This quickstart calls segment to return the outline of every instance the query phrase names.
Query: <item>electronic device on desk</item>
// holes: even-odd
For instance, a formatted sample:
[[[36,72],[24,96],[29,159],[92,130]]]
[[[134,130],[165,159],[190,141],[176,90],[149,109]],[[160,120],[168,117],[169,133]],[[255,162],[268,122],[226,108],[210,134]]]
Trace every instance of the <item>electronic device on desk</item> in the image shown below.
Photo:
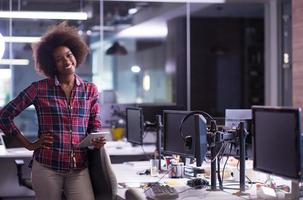
[[[293,181],[299,183],[302,179],[301,171],[302,169],[302,146],[301,131],[301,109],[299,108],[273,107],[263,106],[252,106],[253,126],[253,140],[254,148],[253,155],[254,159],[253,166],[254,170],[261,171],[269,174],[273,174]],[[291,191],[299,195],[299,191]],[[297,199],[298,195],[293,197]]]
[[[159,167],[157,168],[161,169],[161,145],[162,125],[161,116],[155,116],[156,118],[156,122],[152,123],[144,123],[143,111],[142,108],[134,107],[127,107],[126,110],[126,131],[127,141],[133,144],[139,145],[143,145],[143,136],[144,130],[152,130],[156,132],[157,132],[157,140],[156,140],[158,156],[159,163]]]
[[[143,112],[141,108],[129,107],[127,107],[126,110],[126,135],[127,141],[133,144],[140,145],[144,144],[143,143],[144,122],[143,116]]]
[[[21,148],[24,146],[19,142],[20,141],[15,138],[17,137],[5,135],[3,133],[2,137],[3,143],[5,147],[6,150],[11,149]]]
[[[187,185],[196,189],[200,189],[205,187],[208,186],[209,186],[209,182],[207,180],[200,178],[193,178],[195,179],[191,179],[187,181]]]
[[[206,130],[205,122],[201,123],[202,118],[197,115],[192,115],[187,118],[189,119],[184,120],[185,117],[189,115],[192,112],[190,111],[163,110],[164,128],[164,154],[174,154],[196,159],[197,166],[201,166],[204,159],[207,151]],[[179,128],[182,123],[182,129],[181,134]]]
[[[264,106],[252,106],[253,116],[253,129],[254,157],[254,161],[253,165],[255,170],[262,171],[266,173],[273,174],[291,179],[300,180],[301,178],[301,169],[302,165],[301,154],[301,126],[300,109],[298,108],[268,107]]]
[[[144,193],[145,193],[147,199],[154,200],[166,200],[177,199],[179,195],[175,188],[171,187],[167,185],[161,185],[157,183],[156,184],[152,184]]]
[[[252,136],[251,132],[252,120],[252,110],[250,109],[226,109],[225,112],[225,122],[224,129],[229,130],[236,130],[238,127],[240,122],[243,122],[244,124],[244,128],[247,130],[248,134],[245,139],[246,150],[245,155],[246,153],[246,158],[252,159]],[[236,150],[235,154],[238,155],[239,150],[239,146],[236,146]]]

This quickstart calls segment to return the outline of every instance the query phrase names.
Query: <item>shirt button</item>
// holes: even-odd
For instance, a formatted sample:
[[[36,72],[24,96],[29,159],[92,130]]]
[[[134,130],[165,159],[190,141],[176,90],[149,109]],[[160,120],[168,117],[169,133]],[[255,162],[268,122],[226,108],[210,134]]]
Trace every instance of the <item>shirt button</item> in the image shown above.
[[[72,130],[70,128],[70,133],[72,133]]]

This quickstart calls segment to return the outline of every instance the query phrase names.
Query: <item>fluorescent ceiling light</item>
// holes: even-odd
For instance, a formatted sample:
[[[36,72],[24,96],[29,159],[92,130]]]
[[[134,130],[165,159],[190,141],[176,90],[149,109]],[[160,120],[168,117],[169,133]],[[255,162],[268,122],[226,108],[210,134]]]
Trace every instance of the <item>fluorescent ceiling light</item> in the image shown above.
[[[27,65],[29,64],[29,60],[27,59],[0,59],[0,65]]]
[[[83,12],[59,12],[41,11],[1,11],[0,14],[0,18],[7,18],[26,19],[53,19],[72,20],[87,20],[88,16],[87,13]]]
[[[149,91],[150,89],[150,75],[146,74],[145,76],[144,74],[143,81],[143,88],[145,91]]]
[[[167,31],[167,26],[165,22],[157,22],[153,23],[144,23],[127,28],[121,31],[117,34],[118,38],[165,38],[167,35],[168,29]]]
[[[19,36],[5,36],[3,37],[4,41],[4,42],[19,43],[33,43],[38,42],[40,41],[40,37],[35,37]]]
[[[131,67],[131,71],[134,73],[138,73],[142,70],[141,69],[139,66],[135,65]]]

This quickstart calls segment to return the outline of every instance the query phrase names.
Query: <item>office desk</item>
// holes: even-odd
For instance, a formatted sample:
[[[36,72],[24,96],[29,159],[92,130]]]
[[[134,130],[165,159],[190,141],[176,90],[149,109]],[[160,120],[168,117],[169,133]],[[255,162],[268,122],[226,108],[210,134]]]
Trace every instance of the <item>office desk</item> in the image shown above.
[[[231,191],[208,191],[205,189],[193,189],[186,185],[187,180],[189,180],[185,178],[175,179],[168,178],[168,175],[160,174],[156,177],[152,177],[148,175],[138,175],[138,172],[141,172],[149,168],[149,161],[144,161],[142,162],[129,162],[121,164],[113,164],[112,166],[117,178],[119,184],[118,195],[121,199],[125,199],[125,193],[126,189],[132,187],[136,188],[141,192],[143,192],[143,189],[138,188],[143,183],[156,182],[165,183],[174,187],[175,187],[178,192],[181,192],[178,199],[187,200],[203,199],[212,200],[228,200],[249,199],[256,199],[256,195],[252,191],[248,191],[252,194],[249,196],[238,196],[231,194],[238,191],[235,190]]]
[[[130,161],[146,160],[150,159],[151,156],[153,156],[156,148],[156,146],[154,145],[132,146],[130,143],[123,141],[108,141],[105,145],[108,154],[110,155],[112,163],[120,163]],[[0,148],[0,158],[25,158],[32,157],[33,152],[28,150],[24,148],[14,148],[8,149]]]
[[[156,149],[156,145],[146,145],[140,146],[138,145],[134,146],[131,144],[127,142],[123,141],[108,141],[105,145],[106,150],[110,157],[112,163],[121,163],[131,161],[135,161],[148,160],[153,156]]]

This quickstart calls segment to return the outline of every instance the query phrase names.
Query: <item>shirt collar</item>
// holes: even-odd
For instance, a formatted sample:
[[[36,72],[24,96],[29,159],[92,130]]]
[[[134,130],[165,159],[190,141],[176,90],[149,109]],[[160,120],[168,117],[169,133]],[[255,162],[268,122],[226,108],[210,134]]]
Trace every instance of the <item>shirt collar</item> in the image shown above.
[[[76,82],[76,86],[80,86],[83,82],[83,80],[77,75],[75,75]],[[55,85],[57,86],[60,86],[61,85],[56,75],[54,81],[55,81]]]

